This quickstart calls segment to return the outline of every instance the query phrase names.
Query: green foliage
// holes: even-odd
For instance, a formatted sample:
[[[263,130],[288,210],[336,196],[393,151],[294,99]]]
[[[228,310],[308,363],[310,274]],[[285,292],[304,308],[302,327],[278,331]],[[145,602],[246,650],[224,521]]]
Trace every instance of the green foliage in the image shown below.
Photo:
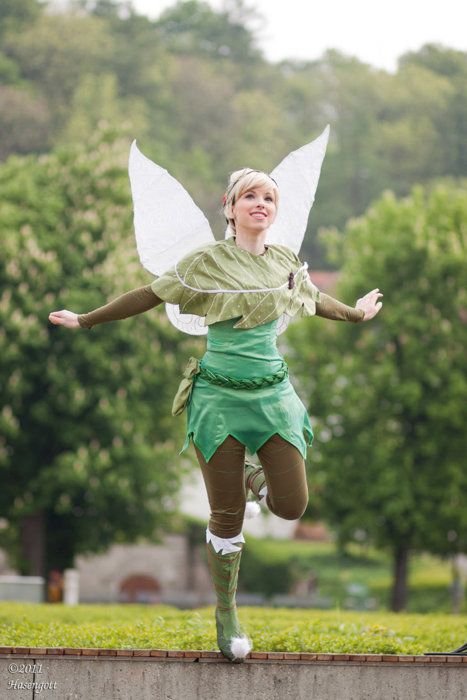
[[[72,96],[70,116],[58,140],[60,144],[65,145],[71,143],[84,143],[95,130],[102,129],[102,126],[120,123],[120,130],[129,132],[129,139],[135,132],[146,129],[145,107],[143,103],[136,99],[130,104],[118,96],[118,87],[115,74],[103,74],[97,75],[84,75]]]
[[[158,309],[138,318],[85,331],[64,329],[48,323],[48,312],[63,307],[83,312],[101,305],[106,299],[148,281],[138,262],[132,234],[131,213],[126,167],[128,143],[104,132],[85,146],[62,149],[39,160],[12,158],[0,169],[1,221],[3,248],[0,264],[0,337],[2,405],[0,416],[0,472],[2,484],[0,508],[12,528],[19,528],[25,516],[43,512],[47,530],[49,566],[70,565],[74,553],[101,549],[116,541],[133,541],[138,535],[153,536],[156,528],[165,524],[182,471],[176,453],[182,439],[182,423],[171,418],[170,407],[186,352],[183,339]]]
[[[182,611],[163,606],[115,605],[83,605],[73,608],[60,605],[44,605],[0,603],[0,628],[3,645],[42,647],[46,646],[61,647],[173,649],[217,649],[213,609]],[[334,611],[289,610],[277,608],[241,608],[239,614],[243,628],[252,639],[255,650],[290,652],[418,654],[428,651],[445,651],[458,646],[467,636],[466,618],[437,615],[398,615],[386,613],[354,613]]]
[[[103,122],[137,137],[142,149],[182,181],[209,216],[216,234],[221,237],[225,224],[219,213],[221,196],[228,172],[245,166],[270,170],[291,150],[311,140],[331,120],[331,139],[302,255],[316,268],[325,264],[322,246],[313,232],[324,226],[343,226],[350,217],[358,216],[388,187],[398,195],[406,195],[414,184],[448,176],[467,175],[467,53],[429,44],[402,57],[394,76],[335,50],[327,50],[317,61],[268,63],[259,50],[257,38],[258,16],[247,2],[229,0],[216,10],[203,1],[176,2],[153,21],[137,13],[130,5],[109,0],[76,0],[60,12],[40,13],[41,3],[28,0],[2,2],[4,17],[0,47],[0,73],[4,82],[0,92],[0,117],[6,126],[0,137],[0,159],[12,153],[43,152],[65,143],[87,141]]]
[[[247,10],[242,1],[238,0],[231,2],[231,10],[225,9],[215,12],[207,3],[196,0],[179,0],[173,6],[164,11],[156,24],[158,30],[167,46],[174,52],[188,54],[206,55],[217,60],[227,58],[235,62],[254,64],[259,57],[259,53],[255,46],[255,40],[245,23],[251,15],[251,10]]]
[[[19,34],[10,33],[4,40],[5,52],[20,65],[23,78],[35,84],[47,99],[52,111],[55,128],[59,129],[69,111],[69,103],[84,73],[104,72],[113,51],[113,39],[107,31],[104,22],[98,18],[63,14],[65,15],[44,15],[33,25]]]
[[[267,597],[279,594],[289,592],[297,578],[294,568],[295,561],[309,564],[309,558],[303,550],[300,555],[294,557],[290,551],[285,551],[281,544],[271,541],[248,538],[247,546],[243,547],[242,562],[239,581],[241,589],[253,593],[260,593]]]
[[[46,151],[50,144],[51,129],[50,124],[50,113],[46,101],[42,98],[31,95],[24,85],[2,85],[0,89],[0,105],[2,125],[4,130],[8,135],[8,139],[0,140],[0,159],[6,159],[11,153],[26,154],[32,151]]]
[[[115,19],[119,17],[122,9],[131,11],[131,2],[121,2],[121,0],[71,0],[71,8],[77,8],[95,16]]]
[[[443,151],[442,160],[445,164],[445,172],[450,175],[457,176],[465,176],[467,171],[467,94],[465,88],[467,77],[467,53],[456,50],[446,50],[444,47],[428,43],[417,52],[410,52],[401,58],[401,66],[410,65],[421,66],[433,75],[437,75],[449,83],[449,98],[446,110],[441,122],[439,113],[436,125],[439,131],[443,130],[445,135],[442,141]]]
[[[11,31],[18,32],[34,22],[39,16],[45,4],[37,0],[3,0],[0,4],[0,36],[6,32]]]
[[[339,550],[334,543],[317,543],[294,541],[259,540],[249,537],[243,552],[239,582],[242,591],[263,595],[267,597],[287,593],[294,594],[297,583],[311,581],[313,585],[309,600],[316,607],[332,608],[336,607],[353,609],[357,607],[382,609],[387,608],[391,583],[391,560],[386,553],[355,544],[346,547],[345,551]],[[410,593],[408,608],[409,612],[450,612],[452,604],[450,592],[452,583],[450,562],[427,555],[412,556],[408,584]],[[358,588],[363,592],[355,597],[352,588]]]
[[[2,86],[13,84],[20,82],[20,72],[18,64],[9,58],[2,52],[0,52],[0,79]]]
[[[463,495],[467,490],[467,476],[464,468],[467,391],[465,344],[467,339],[465,280],[467,276],[466,240],[467,198],[463,187],[440,185],[430,190],[417,187],[408,198],[399,201],[389,192],[371,206],[365,217],[350,221],[343,237],[330,230],[324,234],[342,267],[337,297],[350,302],[376,286],[384,292],[383,310],[373,321],[363,324],[302,324],[291,332],[296,358],[295,368],[309,397],[317,433],[313,454],[313,500],[318,501],[323,516],[331,521],[341,542],[365,538],[382,547],[449,553],[464,552],[467,540],[467,515]]]

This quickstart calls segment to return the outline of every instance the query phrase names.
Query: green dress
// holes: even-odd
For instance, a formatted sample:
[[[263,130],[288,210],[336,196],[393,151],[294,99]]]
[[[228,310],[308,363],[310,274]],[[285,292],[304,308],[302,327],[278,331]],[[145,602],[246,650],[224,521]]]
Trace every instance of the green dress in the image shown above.
[[[207,350],[200,365],[229,377],[244,379],[271,375],[284,364],[276,345],[276,328],[282,313],[291,316],[313,316],[321,293],[311,282],[305,264],[286,246],[270,244],[264,255],[255,255],[237,246],[235,236],[193,251],[151,284],[152,291],[165,302],[179,305],[180,313],[201,315],[208,327]],[[253,454],[276,432],[297,447],[304,458],[313,438],[312,428],[305,408],[287,377],[272,386],[252,389],[229,388],[213,384],[197,375],[194,379],[187,405],[187,434],[181,453],[187,448],[191,438],[207,461],[229,434],[236,438]]]
[[[251,389],[233,389],[212,384],[197,375],[187,406],[187,434],[181,453],[187,448],[191,438],[207,462],[227,436],[231,435],[241,442],[253,455],[275,432],[295,446],[305,459],[307,446],[312,444],[313,432],[305,406],[297,395],[287,376],[281,382],[267,387]],[[282,367],[284,361],[276,346],[277,335],[276,331],[277,319],[245,330],[232,328],[238,319],[231,319],[209,325],[206,352],[201,360],[201,366],[228,376],[243,379],[271,375]]]

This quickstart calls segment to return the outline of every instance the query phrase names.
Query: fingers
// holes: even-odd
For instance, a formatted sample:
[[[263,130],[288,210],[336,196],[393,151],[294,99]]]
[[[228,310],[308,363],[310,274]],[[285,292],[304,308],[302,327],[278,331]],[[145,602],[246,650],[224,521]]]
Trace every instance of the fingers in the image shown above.
[[[382,306],[382,302],[377,300],[384,296],[382,292],[379,292],[379,289],[377,288],[368,293],[363,297],[364,303],[369,305],[369,306],[377,309],[378,311]]]
[[[376,301],[384,296],[384,294],[378,290],[380,289],[378,288],[372,290],[357,300],[357,305],[361,306],[362,304],[366,307],[368,305],[374,305],[381,302]]]
[[[59,311],[51,312],[48,317],[50,322],[56,325],[64,325],[69,319],[69,312],[66,310],[61,310]]]
[[[368,300],[370,304],[370,305],[374,310],[374,312],[375,316],[377,312],[381,309],[383,304],[382,301],[376,301],[379,297],[383,296],[382,294],[378,294]]]
[[[62,310],[56,311],[50,313],[48,318],[51,323],[55,325],[60,325],[66,328],[79,328],[80,326],[78,319],[78,315],[76,313],[66,310]]]

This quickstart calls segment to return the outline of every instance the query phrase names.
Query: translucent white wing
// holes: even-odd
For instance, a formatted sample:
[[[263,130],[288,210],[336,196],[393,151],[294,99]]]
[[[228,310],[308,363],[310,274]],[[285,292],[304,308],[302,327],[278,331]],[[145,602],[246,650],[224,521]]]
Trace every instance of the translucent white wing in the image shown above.
[[[280,194],[278,213],[275,221],[268,231],[267,242],[285,245],[298,254],[300,250],[306,230],[310,211],[313,204],[329,137],[330,128],[328,124],[321,135],[310,143],[291,153],[272,171],[271,175],[277,182]],[[277,325],[277,335],[283,333],[287,328],[291,319],[287,314],[283,314],[280,318]]]
[[[284,313],[278,318],[278,323],[276,327],[276,334],[279,335],[283,333],[287,328],[292,318],[285,313]]]
[[[197,247],[215,242],[208,220],[181,184],[164,169],[153,162],[139,151],[134,140],[131,147],[129,161],[129,173],[134,209],[134,222],[137,248],[142,265],[153,274],[159,276],[168,270],[178,261]]]
[[[191,335],[206,335],[208,331],[208,327],[204,325],[204,317],[199,316],[192,314],[185,314],[181,313],[178,305],[166,303],[165,307],[167,315],[170,321],[175,327],[184,332]]]
[[[267,242],[285,245],[298,254],[302,244],[306,229],[310,210],[313,204],[328,141],[330,129],[328,124],[321,135],[310,143],[292,152],[271,172],[271,176],[276,180],[280,194],[280,199],[277,216],[275,221],[268,231]]]
[[[166,303],[165,306],[168,317],[172,324],[180,330],[188,334],[195,335],[206,335],[209,327],[204,325],[204,318],[193,314],[182,314],[179,309],[178,305]],[[292,318],[285,313],[280,316],[276,329],[277,336],[278,335],[282,334],[287,328]]]

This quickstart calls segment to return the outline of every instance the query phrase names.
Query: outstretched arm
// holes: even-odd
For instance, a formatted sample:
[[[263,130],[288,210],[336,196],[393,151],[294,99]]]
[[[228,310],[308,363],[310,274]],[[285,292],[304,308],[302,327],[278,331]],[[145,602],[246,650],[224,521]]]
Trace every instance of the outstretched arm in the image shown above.
[[[162,301],[152,290],[150,284],[130,291],[123,294],[107,304],[95,310],[88,313],[79,315],[73,312],[66,310],[52,312],[49,316],[49,320],[56,325],[61,325],[68,328],[85,328],[89,329],[96,325],[111,321],[124,319],[129,317],[146,311],[162,303]]]
[[[378,313],[382,306],[382,302],[376,300],[384,295],[378,289],[374,289],[363,297],[357,301],[355,308],[348,306],[326,294],[322,292],[320,294],[320,301],[316,303],[316,315],[333,320],[341,320],[355,322],[365,321],[371,319]]]

